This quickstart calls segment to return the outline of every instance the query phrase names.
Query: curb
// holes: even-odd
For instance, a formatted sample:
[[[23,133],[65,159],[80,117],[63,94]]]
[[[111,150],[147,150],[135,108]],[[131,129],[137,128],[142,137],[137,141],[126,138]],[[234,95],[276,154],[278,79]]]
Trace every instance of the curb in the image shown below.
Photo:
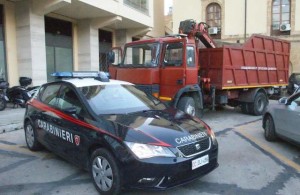
[[[0,134],[12,131],[23,129],[23,123],[16,123],[12,124],[4,125],[0,126]]]

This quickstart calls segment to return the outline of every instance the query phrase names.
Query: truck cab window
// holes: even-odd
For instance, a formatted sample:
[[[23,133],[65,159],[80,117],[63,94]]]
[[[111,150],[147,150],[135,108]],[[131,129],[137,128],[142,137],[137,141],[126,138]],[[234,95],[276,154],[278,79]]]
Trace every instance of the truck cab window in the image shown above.
[[[182,65],[183,51],[183,45],[180,41],[178,44],[178,42],[176,43],[169,43],[165,45],[164,63],[164,65],[169,66],[180,66]]]
[[[126,47],[125,50],[125,55],[124,60],[122,65],[124,66],[141,67],[156,67],[158,63],[159,49],[159,44],[157,43],[149,43],[147,44],[142,44],[131,46]]]
[[[186,54],[186,58],[187,62],[186,63],[188,67],[195,67],[195,56],[194,47],[188,46],[187,49]]]

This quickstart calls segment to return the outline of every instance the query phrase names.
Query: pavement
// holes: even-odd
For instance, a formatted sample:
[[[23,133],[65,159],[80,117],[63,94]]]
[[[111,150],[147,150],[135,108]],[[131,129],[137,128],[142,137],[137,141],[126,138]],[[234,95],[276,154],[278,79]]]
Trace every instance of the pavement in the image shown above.
[[[0,111],[0,134],[11,131],[18,130],[23,128],[23,120],[25,112],[25,108],[19,108],[21,107],[15,108],[13,108],[13,106],[14,105],[8,104],[6,108],[2,111]]]

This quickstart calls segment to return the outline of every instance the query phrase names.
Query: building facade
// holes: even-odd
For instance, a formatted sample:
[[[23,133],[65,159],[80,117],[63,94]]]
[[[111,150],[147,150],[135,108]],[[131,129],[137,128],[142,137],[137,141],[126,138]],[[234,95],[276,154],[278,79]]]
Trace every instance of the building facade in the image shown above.
[[[96,1],[92,0],[0,0],[0,77],[5,78],[9,82],[11,86],[18,85],[18,80],[20,76],[32,77],[33,85],[38,85],[51,80],[50,74],[56,71],[97,70],[106,70],[106,53],[113,47],[123,46],[127,42],[145,37],[154,37],[164,35],[164,21],[156,19],[164,16],[163,1],[153,0],[100,0]]]
[[[214,39],[218,41],[235,43],[238,42],[242,43],[253,34],[259,34],[277,37],[283,39],[289,40],[291,44],[290,72],[300,72],[300,0],[191,0],[187,3],[180,0],[173,0],[173,32],[177,34],[180,21],[187,19],[193,19],[205,22],[210,26],[210,34]]]

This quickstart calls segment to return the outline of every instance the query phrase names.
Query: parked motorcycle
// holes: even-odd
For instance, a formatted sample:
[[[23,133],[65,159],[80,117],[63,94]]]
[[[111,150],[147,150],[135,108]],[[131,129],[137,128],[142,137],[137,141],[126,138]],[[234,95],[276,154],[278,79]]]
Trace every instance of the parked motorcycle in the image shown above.
[[[7,82],[3,79],[0,78],[0,111],[4,110],[6,108],[6,104],[9,100],[6,94],[7,89],[9,85],[8,82]]]
[[[7,102],[11,102],[14,106],[19,106],[23,108],[25,107],[26,103],[34,94],[38,89],[38,87],[27,87],[32,83],[32,79],[27,77],[20,77],[19,81],[20,85],[21,86],[15,86],[11,88],[8,88],[8,83],[2,79],[3,81],[1,87],[0,85],[1,90],[0,95],[1,100],[0,105],[0,111],[4,109],[5,109],[6,105]]]

